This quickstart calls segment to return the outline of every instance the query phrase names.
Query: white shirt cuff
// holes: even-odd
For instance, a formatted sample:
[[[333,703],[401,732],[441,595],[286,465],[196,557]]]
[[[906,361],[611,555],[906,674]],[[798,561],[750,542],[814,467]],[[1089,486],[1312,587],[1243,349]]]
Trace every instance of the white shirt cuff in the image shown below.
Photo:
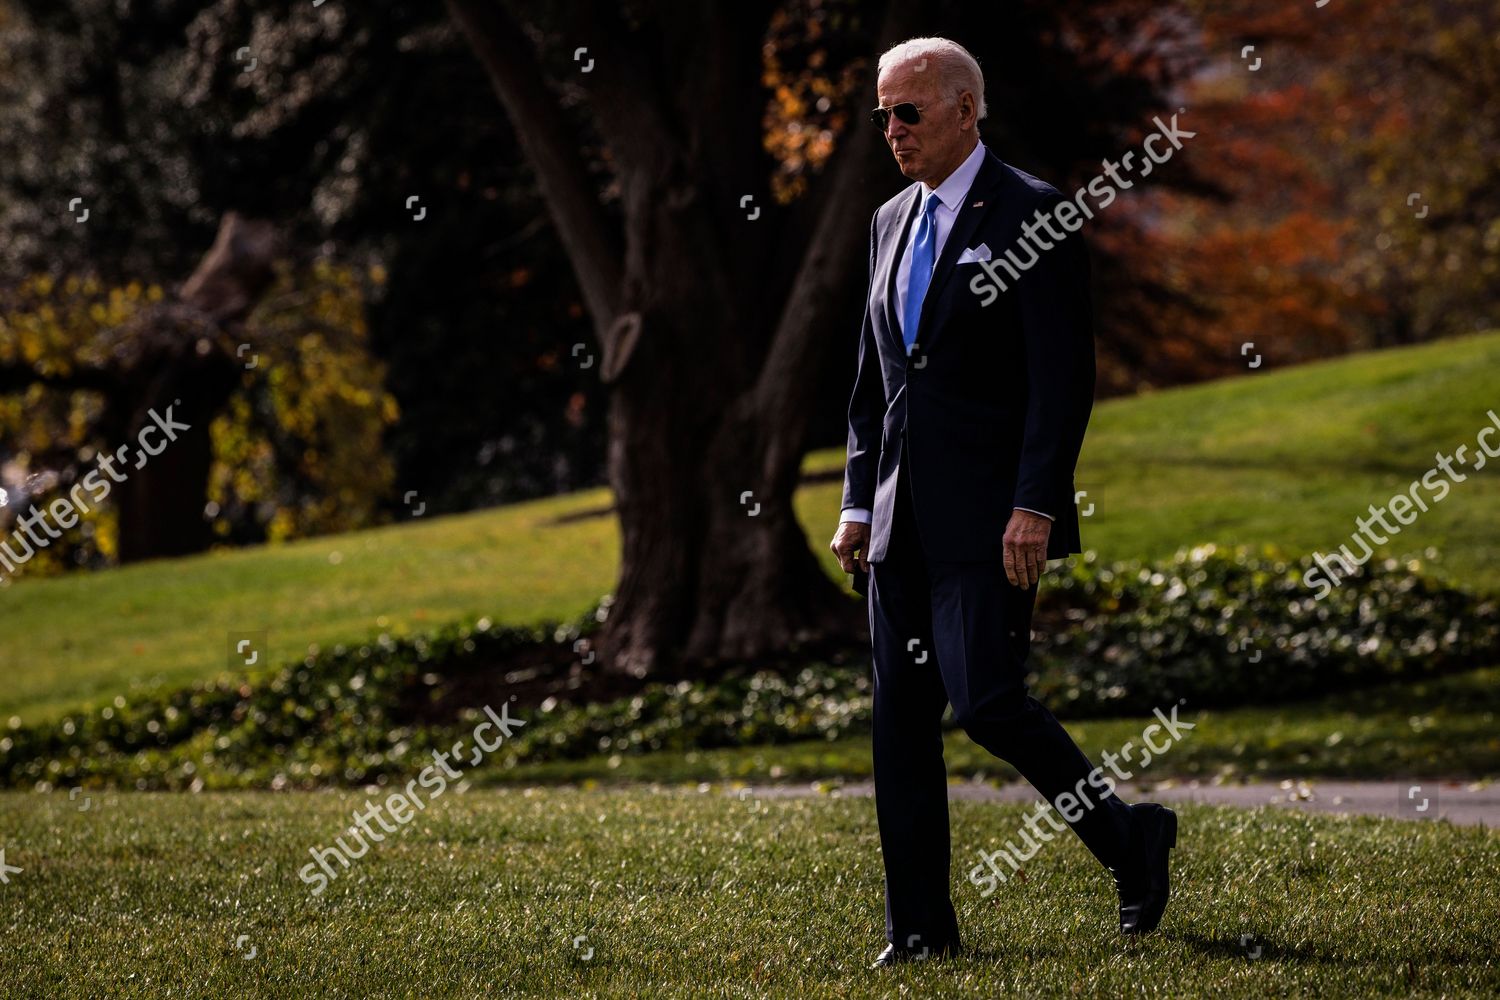
[[[1028,508],[1020,507],[1015,507],[1014,510],[1020,510],[1046,517],[1050,521],[1055,521],[1055,518],[1051,515]]]

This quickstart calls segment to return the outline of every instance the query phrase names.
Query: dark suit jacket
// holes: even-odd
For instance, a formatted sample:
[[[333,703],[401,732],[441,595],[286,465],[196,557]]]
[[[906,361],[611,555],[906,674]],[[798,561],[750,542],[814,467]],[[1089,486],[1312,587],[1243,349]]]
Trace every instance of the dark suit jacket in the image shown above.
[[[1051,185],[1007,165],[988,151],[946,241],[924,301],[914,352],[908,358],[895,310],[895,272],[925,189],[917,182],[878,209],[872,221],[869,288],[858,350],[857,376],[851,400],[843,506],[872,510],[870,561],[883,561],[889,541],[903,433],[918,534],[927,557],[941,562],[1002,559],[1004,532],[1014,506],[1053,515],[1047,557],[1057,559],[1081,550],[1072,478],[1092,405],[1095,374],[1087,253],[1076,231],[1055,244],[1015,281],[1002,269],[996,271],[1010,286],[986,306],[970,284],[984,272],[978,263],[955,266],[963,250],[985,242],[997,262],[1008,249],[1024,264],[1033,252],[1020,244],[1023,224],[1064,199]]]

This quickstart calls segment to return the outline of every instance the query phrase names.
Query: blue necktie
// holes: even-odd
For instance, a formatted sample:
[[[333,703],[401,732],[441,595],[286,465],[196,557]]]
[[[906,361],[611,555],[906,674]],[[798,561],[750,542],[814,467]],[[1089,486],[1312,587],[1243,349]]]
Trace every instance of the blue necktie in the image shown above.
[[[934,192],[927,195],[911,249],[907,287],[904,299],[903,324],[903,340],[909,352],[916,339],[924,300],[932,275],[935,259],[934,249],[936,240],[934,213],[939,200]]]

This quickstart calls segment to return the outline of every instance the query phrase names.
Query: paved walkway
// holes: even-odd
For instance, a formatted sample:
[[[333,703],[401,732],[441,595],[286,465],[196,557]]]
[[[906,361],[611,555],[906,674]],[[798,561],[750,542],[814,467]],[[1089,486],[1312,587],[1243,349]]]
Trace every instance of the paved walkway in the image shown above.
[[[1197,802],[1246,807],[1269,805],[1306,811],[1339,814],[1377,815],[1416,821],[1441,818],[1460,825],[1480,825],[1500,830],[1500,783],[1413,781],[1289,781],[1245,784],[1173,783],[1143,787],[1128,783],[1119,784],[1119,794],[1128,801]],[[1024,781],[995,788],[987,783],[967,782],[949,784],[950,799],[1031,803],[1039,800],[1037,793]],[[828,782],[784,785],[757,785],[734,790],[729,794],[769,798],[823,794]],[[834,786],[831,795],[873,796],[872,782],[852,782]]]

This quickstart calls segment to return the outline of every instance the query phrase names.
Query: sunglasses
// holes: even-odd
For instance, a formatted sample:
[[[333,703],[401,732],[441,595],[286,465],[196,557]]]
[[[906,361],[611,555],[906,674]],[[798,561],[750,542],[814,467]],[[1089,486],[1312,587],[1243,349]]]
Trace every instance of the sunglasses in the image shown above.
[[[877,107],[870,112],[870,120],[883,132],[887,130],[892,113],[900,121],[908,125],[915,125],[919,123],[922,111],[913,103],[907,101],[890,107]]]

